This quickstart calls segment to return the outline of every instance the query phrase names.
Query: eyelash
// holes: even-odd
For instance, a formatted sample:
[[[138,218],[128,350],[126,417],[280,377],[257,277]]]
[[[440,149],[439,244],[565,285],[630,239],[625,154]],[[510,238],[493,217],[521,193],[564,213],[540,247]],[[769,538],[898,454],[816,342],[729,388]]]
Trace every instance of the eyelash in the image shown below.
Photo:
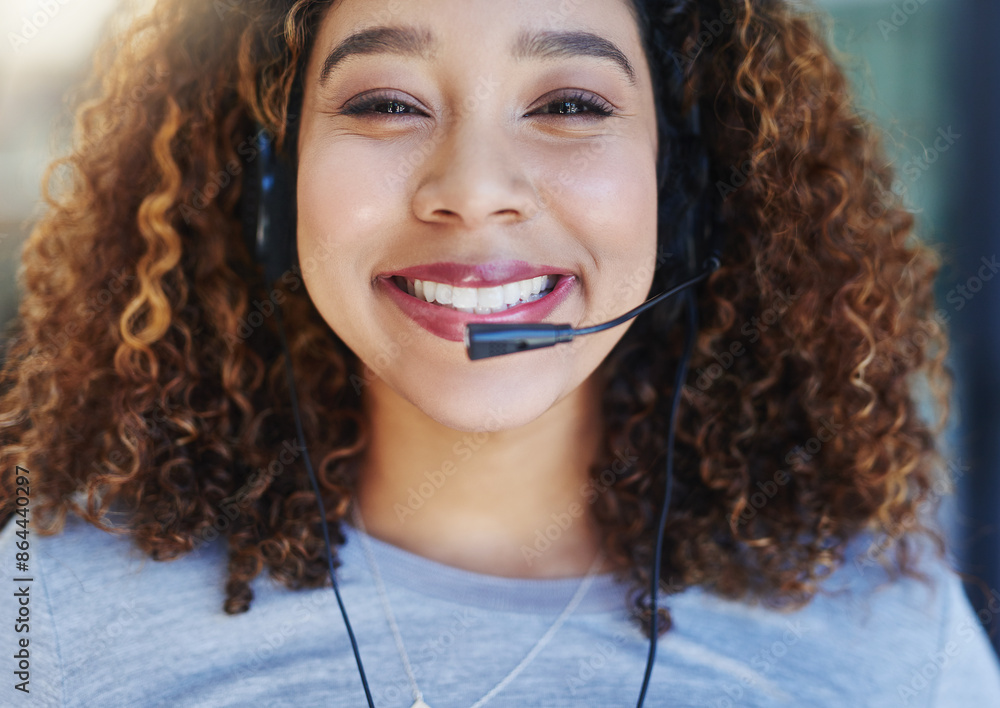
[[[576,91],[556,98],[543,106],[544,109],[568,103],[576,104],[584,109],[574,113],[542,112],[542,115],[560,115],[575,118],[603,119],[615,115],[616,111],[611,105],[592,94]],[[414,115],[411,113],[374,111],[373,108],[387,104],[392,103],[411,108],[410,104],[396,98],[391,94],[385,93],[376,93],[349,105],[340,112],[343,115],[362,115],[366,113],[372,113],[381,117],[386,117],[394,115]]]

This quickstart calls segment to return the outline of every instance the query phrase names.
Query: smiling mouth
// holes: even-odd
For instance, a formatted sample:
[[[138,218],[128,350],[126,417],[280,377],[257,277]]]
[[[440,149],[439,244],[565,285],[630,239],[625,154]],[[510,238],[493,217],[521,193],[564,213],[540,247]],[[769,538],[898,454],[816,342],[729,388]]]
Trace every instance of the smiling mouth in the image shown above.
[[[506,311],[517,306],[538,300],[552,292],[562,276],[547,275],[491,287],[473,288],[458,287],[426,280],[404,278],[400,276],[391,276],[391,281],[398,289],[422,301],[449,309],[482,315]]]

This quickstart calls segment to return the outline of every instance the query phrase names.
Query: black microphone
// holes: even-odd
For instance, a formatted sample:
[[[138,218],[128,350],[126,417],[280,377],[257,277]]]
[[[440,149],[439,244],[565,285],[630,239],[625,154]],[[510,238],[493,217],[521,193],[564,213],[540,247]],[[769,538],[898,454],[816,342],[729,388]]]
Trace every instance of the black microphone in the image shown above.
[[[551,346],[563,342],[568,342],[577,336],[599,332],[618,325],[640,314],[644,311],[685,289],[705,279],[721,266],[718,255],[712,255],[707,259],[702,273],[650,299],[628,312],[609,322],[575,330],[570,324],[531,323],[520,324],[469,323],[466,327],[464,340],[470,360],[474,360]]]

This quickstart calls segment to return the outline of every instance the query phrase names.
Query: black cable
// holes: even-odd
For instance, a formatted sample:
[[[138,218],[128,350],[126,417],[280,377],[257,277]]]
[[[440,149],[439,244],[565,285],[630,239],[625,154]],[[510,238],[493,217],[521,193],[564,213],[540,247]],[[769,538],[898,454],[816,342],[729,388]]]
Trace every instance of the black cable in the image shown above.
[[[290,353],[286,337],[281,307],[275,302],[275,309],[282,346],[285,357],[286,370],[295,425],[299,443],[304,452],[305,463],[321,515],[323,535],[326,548],[329,573],[332,585],[350,640],[361,678],[369,707],[374,708],[374,703],[370,691],[357,644],[339,589],[336,579],[325,509],[317,480],[312,467],[300,417]]]
[[[664,530],[672,491],[672,473],[676,415],[697,328],[697,310],[695,297],[690,290],[685,290],[684,296],[688,306],[684,348],[677,370],[671,402],[666,457],[666,473],[664,501],[658,523],[653,566],[651,570],[651,622],[650,645],[642,687],[636,708],[642,707],[654,663],[657,643],[657,598],[659,587]],[[332,585],[349,636],[369,707],[374,708],[374,702],[370,691],[357,644],[336,580],[325,510],[317,480],[312,467],[301,422],[290,352],[287,341],[281,307],[275,302],[275,309],[279,333],[285,358],[285,366],[297,435],[302,449],[306,451],[305,463],[321,515],[324,541],[327,553],[328,567]],[[692,281],[672,290],[671,295],[681,289],[694,284],[709,275],[710,270]]]
[[[655,657],[657,642],[657,598],[659,587],[664,530],[671,497],[675,422],[681,392],[686,376],[687,368],[693,347],[694,337],[697,330],[697,310],[695,297],[689,289],[684,294],[687,304],[687,327],[683,351],[676,373],[674,390],[671,402],[670,422],[668,430],[665,495],[657,529],[654,562],[651,571],[651,622],[650,645],[644,679],[636,708],[642,707],[650,678]]]
[[[650,299],[626,313],[606,323],[572,330],[572,336],[576,336],[598,332],[611,328],[637,316],[651,307],[687,288],[692,286],[708,278],[720,265],[719,257],[713,255],[707,261],[703,271],[698,275]]]

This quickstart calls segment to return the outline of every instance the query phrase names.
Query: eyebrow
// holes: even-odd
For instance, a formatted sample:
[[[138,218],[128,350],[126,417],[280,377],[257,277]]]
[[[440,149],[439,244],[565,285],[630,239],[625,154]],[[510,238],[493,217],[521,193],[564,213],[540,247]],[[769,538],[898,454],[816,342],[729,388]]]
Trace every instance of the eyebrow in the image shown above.
[[[511,46],[511,55],[516,60],[563,58],[578,56],[590,56],[610,61],[624,74],[631,86],[637,84],[635,71],[625,55],[613,42],[593,33],[584,31],[522,31]],[[358,31],[350,35],[329,52],[322,66],[318,83],[323,84],[336,67],[352,57],[386,53],[427,59],[432,56],[435,45],[434,35],[428,28],[379,26]]]

